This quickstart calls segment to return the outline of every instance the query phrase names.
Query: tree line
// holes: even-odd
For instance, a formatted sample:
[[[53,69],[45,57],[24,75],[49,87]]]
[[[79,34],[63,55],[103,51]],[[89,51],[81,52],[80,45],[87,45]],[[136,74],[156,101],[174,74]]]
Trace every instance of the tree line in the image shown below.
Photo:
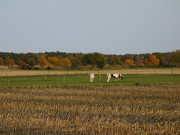
[[[168,67],[175,66],[179,67],[180,65],[180,50],[177,50],[173,52],[163,53],[156,52],[151,54],[136,54],[114,55],[107,55],[95,52],[86,54],[80,53],[74,53],[56,52],[34,53],[14,53],[0,52],[0,65],[2,65],[10,67],[16,66],[21,69],[98,69],[106,68],[127,67],[146,67],[155,66]]]

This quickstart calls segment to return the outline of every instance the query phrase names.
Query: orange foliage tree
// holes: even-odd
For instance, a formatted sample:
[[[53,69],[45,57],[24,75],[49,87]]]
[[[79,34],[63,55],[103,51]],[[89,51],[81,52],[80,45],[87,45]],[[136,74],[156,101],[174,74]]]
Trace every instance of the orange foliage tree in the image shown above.
[[[8,66],[11,66],[15,65],[15,64],[14,60],[9,57],[6,57],[5,61],[4,59],[4,64]]]
[[[60,61],[60,65],[64,67],[70,67],[72,65],[71,62],[68,58],[61,58]]]
[[[4,63],[2,58],[0,56],[0,65],[3,65]]]
[[[157,56],[152,54],[150,55],[149,56],[149,57],[145,59],[145,65],[152,66],[160,65],[159,64],[160,60],[156,57]]]
[[[44,67],[49,65],[49,63],[47,59],[43,56],[40,56],[40,58],[38,60],[40,67]]]
[[[60,64],[60,59],[57,57],[48,57],[49,65],[52,67],[59,66]]]
[[[134,61],[129,59],[126,59],[125,62],[126,67],[127,66],[131,66],[134,65]]]

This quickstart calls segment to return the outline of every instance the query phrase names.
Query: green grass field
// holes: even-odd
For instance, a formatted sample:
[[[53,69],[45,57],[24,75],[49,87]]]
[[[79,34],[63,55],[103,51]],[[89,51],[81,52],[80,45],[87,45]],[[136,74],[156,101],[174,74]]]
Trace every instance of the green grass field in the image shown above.
[[[163,84],[176,83],[180,83],[180,75],[178,74],[174,75],[168,74],[161,74],[159,75],[155,74],[151,75],[135,74],[124,74],[123,77],[124,79],[120,81],[117,81],[111,80],[111,82],[107,83],[106,80],[106,75],[95,75],[95,79],[93,83],[90,83],[89,80],[89,74],[83,74],[79,75],[54,75],[46,76],[30,76],[10,77],[0,77],[0,87],[30,87],[34,88],[39,87],[54,87],[73,86],[107,86],[126,85],[136,85],[143,84],[141,85],[158,84]]]

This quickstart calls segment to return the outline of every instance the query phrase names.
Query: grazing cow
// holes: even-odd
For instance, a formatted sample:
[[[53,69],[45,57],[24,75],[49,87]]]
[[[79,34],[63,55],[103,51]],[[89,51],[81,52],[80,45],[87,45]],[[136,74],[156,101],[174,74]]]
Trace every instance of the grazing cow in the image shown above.
[[[90,82],[93,82],[94,80],[94,76],[95,78],[94,74],[90,74]]]
[[[107,76],[107,81],[108,83],[111,79],[111,74],[108,73]]]
[[[123,79],[122,74],[111,74],[111,78],[112,78],[117,81],[118,80],[122,80]]]
[[[122,74],[107,74],[107,82],[111,82],[110,81],[112,77],[115,81],[119,80],[122,80],[123,79]]]
[[[120,81],[121,80],[123,79],[122,74],[119,74]]]

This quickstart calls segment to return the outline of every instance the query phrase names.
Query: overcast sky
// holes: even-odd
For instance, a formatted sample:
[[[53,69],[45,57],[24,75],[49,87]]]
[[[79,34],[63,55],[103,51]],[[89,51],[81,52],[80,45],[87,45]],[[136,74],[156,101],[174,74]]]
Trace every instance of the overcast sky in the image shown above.
[[[79,52],[83,53],[98,52],[105,54],[125,54],[129,53],[134,54],[158,52],[171,52],[180,49],[180,0],[0,0],[0,52],[13,52],[18,53],[55,51],[66,52]]]

